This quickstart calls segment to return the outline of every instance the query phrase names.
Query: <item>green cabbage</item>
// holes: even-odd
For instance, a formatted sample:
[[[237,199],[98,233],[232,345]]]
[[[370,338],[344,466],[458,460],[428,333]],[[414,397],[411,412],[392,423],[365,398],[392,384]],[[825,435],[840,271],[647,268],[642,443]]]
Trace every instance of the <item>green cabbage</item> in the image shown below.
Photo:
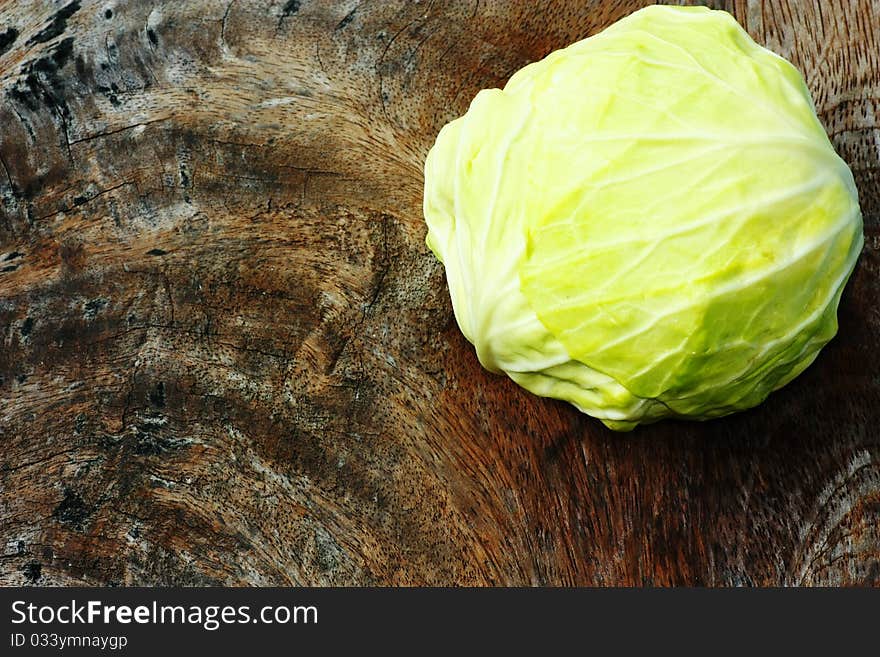
[[[516,72],[503,89],[481,90],[464,116],[444,126],[426,160],[424,209],[430,250],[444,263],[456,320],[486,369],[504,373],[535,394],[566,400],[618,431],[669,416],[705,419],[752,407],[802,372],[837,331],[836,306],[863,244],[862,221],[852,174],[828,141],[800,73],[784,59],[757,45],[728,13],[708,9],[652,6],[630,15],[599,34],[576,43]]]

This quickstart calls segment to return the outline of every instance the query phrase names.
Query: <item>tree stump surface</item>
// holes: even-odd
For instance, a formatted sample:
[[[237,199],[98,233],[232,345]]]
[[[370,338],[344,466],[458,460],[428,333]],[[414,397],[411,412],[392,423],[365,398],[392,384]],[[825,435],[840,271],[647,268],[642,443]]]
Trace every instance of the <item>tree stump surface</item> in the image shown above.
[[[447,584],[746,585],[880,584],[880,4],[875,0],[737,0],[711,3],[732,12],[756,40],[791,60],[803,72],[834,145],[855,172],[865,219],[866,245],[840,306],[840,333],[803,375],[753,411],[706,423],[668,421],[618,435],[564,403],[538,398],[483,370],[454,322],[442,267],[424,246],[422,163],[441,125],[463,113],[479,88],[502,86],[515,69],[603,28],[646,2],[389,2],[297,0],[103,0],[8,0],[0,3],[0,565],[0,584],[179,585]]]

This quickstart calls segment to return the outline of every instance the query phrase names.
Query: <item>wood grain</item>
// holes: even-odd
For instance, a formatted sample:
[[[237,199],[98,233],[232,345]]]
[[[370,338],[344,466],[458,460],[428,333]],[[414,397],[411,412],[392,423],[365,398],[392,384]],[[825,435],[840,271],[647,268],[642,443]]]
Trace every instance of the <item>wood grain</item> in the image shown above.
[[[688,584],[880,584],[880,3],[873,0],[740,0],[711,3],[732,12],[757,40],[790,59],[803,71],[834,144],[854,170],[865,217],[866,245],[840,308],[840,334],[806,373],[756,410],[709,423],[666,422],[618,436],[563,403],[537,398],[482,370],[454,322],[441,267],[424,247],[421,165],[439,127],[462,112],[479,88],[499,86],[520,66],[601,29],[644,2],[413,2],[299,0],[0,2],[0,532],[0,584]]]

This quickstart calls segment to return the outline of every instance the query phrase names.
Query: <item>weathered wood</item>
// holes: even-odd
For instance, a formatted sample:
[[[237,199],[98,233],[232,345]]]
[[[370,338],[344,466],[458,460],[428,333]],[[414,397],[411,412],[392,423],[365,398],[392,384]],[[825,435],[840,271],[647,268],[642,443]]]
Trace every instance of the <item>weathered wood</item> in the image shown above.
[[[804,375],[755,411],[704,424],[667,422],[618,436],[564,404],[537,398],[482,370],[454,324],[442,270],[423,244],[421,164],[441,125],[463,112],[478,89],[501,85],[514,70],[621,17],[643,2],[322,2],[315,0],[6,2],[0,3],[0,194],[0,583],[87,584],[841,584],[880,582],[880,89],[880,4],[874,0],[721,2],[755,37],[802,68],[836,148],[853,167],[866,217],[866,246],[840,308],[840,334]]]

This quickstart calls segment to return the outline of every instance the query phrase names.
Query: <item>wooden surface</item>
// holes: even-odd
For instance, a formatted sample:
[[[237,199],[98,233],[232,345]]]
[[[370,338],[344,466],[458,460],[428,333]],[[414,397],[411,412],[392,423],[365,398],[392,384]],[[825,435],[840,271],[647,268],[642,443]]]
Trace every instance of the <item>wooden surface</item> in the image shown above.
[[[854,170],[865,217],[866,245],[840,308],[840,334],[806,373],[755,411],[708,423],[666,422],[619,436],[562,403],[535,397],[482,369],[454,323],[441,265],[426,250],[421,212],[422,162],[440,126],[461,113],[479,88],[499,86],[519,67],[613,22],[642,2],[324,2],[316,0],[93,1],[9,0],[0,3],[0,345],[0,584],[880,584],[880,1],[739,0],[712,4],[731,10],[754,37],[801,68],[836,147]]]

